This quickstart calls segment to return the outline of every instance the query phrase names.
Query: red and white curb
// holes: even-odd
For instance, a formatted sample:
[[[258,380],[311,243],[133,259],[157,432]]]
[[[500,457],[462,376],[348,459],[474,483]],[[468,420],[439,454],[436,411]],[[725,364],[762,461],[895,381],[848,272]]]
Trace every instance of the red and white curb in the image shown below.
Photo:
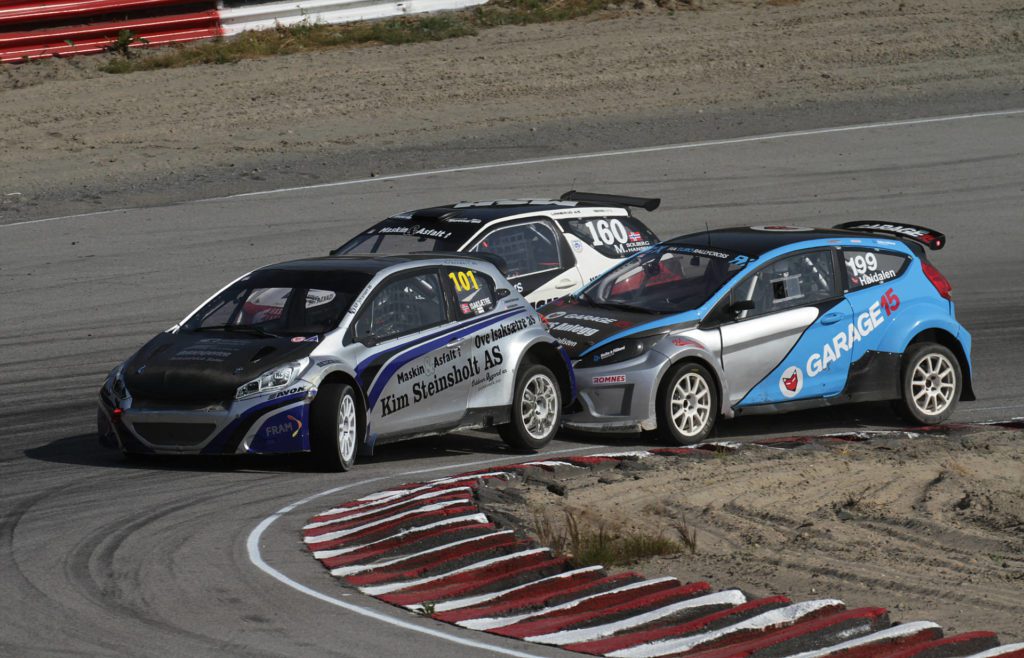
[[[606,453],[528,462],[395,487],[328,509],[313,517],[303,529],[305,544],[332,574],[368,596],[462,627],[587,654],[623,658],[686,656],[692,658],[1024,658],[1024,643],[1000,646],[996,634],[983,631],[945,637],[939,624],[927,621],[892,624],[885,608],[847,609],[842,601],[831,599],[795,602],[782,595],[750,600],[740,589],[715,590],[707,582],[683,583],[672,577],[648,579],[635,572],[610,573],[601,566],[573,568],[568,559],[509,528],[501,528],[478,507],[478,490],[490,480],[529,476],[529,472],[587,468],[606,463],[661,457],[694,458],[749,448],[787,449],[811,443],[826,445],[903,433],[880,432],[814,437],[791,437],[743,445],[729,442],[706,443],[694,447]]]

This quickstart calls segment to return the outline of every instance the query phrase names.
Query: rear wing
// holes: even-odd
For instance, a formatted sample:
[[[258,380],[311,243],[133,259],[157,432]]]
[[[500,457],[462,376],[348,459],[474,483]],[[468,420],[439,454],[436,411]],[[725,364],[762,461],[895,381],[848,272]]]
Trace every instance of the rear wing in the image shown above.
[[[659,207],[661,200],[658,198],[648,198],[596,193],[580,192],[571,190],[561,195],[560,200],[565,201],[574,201],[597,204],[606,204],[616,206],[636,207],[642,208],[648,211],[653,211]]]
[[[833,228],[865,233],[886,235],[913,240],[933,250],[938,250],[944,248],[946,241],[946,236],[942,233],[935,230],[910,224],[886,222],[854,221],[836,225]]]

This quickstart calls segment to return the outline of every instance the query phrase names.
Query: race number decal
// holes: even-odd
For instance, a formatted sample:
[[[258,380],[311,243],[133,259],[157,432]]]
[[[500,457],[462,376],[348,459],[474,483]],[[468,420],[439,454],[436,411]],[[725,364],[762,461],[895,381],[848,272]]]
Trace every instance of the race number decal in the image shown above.
[[[475,274],[469,270],[450,272],[448,276],[454,283],[456,291],[460,293],[475,290],[479,290],[479,286]]]
[[[622,244],[629,241],[629,235],[626,228],[619,219],[608,220],[602,219],[601,220],[589,221],[584,224],[590,233],[593,246],[597,247],[604,245]]]

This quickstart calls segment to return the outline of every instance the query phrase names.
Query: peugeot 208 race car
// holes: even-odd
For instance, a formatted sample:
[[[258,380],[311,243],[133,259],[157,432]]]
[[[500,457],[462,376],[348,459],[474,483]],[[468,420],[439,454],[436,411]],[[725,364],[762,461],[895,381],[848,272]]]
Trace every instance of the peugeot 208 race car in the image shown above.
[[[496,425],[503,439],[517,449],[534,450],[546,444],[557,431],[562,404],[574,397],[574,381],[566,353],[548,333],[535,310],[506,281],[492,262],[456,254],[445,256],[326,257],[287,262],[258,269],[231,283],[175,326],[157,336],[111,372],[101,390],[98,422],[101,441],[129,453],[287,453],[312,451],[326,469],[348,470],[358,450],[369,453],[377,443],[462,428]]]
[[[946,240],[940,233],[912,225],[853,222],[829,230],[774,226],[714,230],[672,239],[629,259],[576,294],[542,309],[555,335],[572,355],[581,394],[563,418],[566,427],[593,431],[655,430],[683,444],[706,438],[719,415],[777,412],[859,401],[890,400],[911,421],[930,425],[947,419],[960,399],[973,400],[970,357],[971,337],[955,318],[949,283],[927,259],[923,246],[940,249]]]
[[[569,191],[558,200],[511,200],[464,202],[402,213],[383,220],[331,253],[377,253],[388,254],[430,251],[454,251],[495,254],[503,260],[505,273],[518,291],[536,306],[564,296],[626,258],[658,242],[654,233],[628,211],[630,207],[640,207],[653,212],[661,202],[653,199]]]

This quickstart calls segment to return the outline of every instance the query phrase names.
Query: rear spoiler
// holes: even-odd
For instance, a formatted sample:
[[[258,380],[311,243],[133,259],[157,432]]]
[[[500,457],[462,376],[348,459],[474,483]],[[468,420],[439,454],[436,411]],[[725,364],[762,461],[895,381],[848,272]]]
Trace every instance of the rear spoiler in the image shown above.
[[[580,192],[571,190],[561,195],[560,200],[565,201],[578,201],[580,202],[642,208],[648,211],[653,211],[659,207],[661,200],[658,198],[648,198],[606,194]]]
[[[933,250],[939,250],[945,246],[946,238],[944,234],[929,228],[903,223],[860,221],[853,221],[836,225],[833,228],[865,233],[889,235],[894,237],[911,239]]]

